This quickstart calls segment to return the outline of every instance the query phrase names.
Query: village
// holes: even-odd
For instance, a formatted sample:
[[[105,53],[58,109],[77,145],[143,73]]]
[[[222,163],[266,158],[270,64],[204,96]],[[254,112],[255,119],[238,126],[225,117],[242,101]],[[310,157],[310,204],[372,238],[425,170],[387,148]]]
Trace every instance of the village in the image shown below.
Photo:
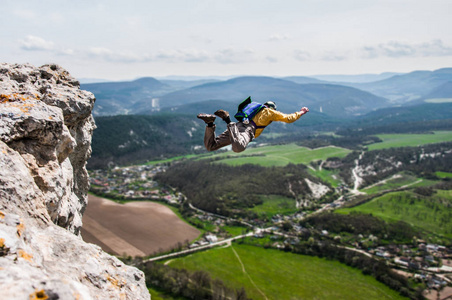
[[[402,275],[420,282],[424,282],[428,288],[438,290],[447,288],[452,282],[452,249],[441,245],[431,244],[419,239],[408,245],[379,245],[375,247],[366,247],[368,241],[372,241],[376,237],[359,235],[357,239],[341,246],[384,261]],[[212,224],[214,229],[209,232],[205,232],[201,238],[186,246],[190,251],[200,249],[210,245],[215,245],[232,238],[236,239],[240,236],[232,237],[223,227],[232,224],[237,224],[244,227],[242,236],[249,236],[255,239],[269,238],[271,247],[283,250],[286,246],[297,244],[308,235],[316,235],[320,239],[330,239],[341,245],[341,236],[331,234],[324,230],[318,231],[306,229],[299,225],[299,221],[306,217],[306,212],[301,211],[290,215],[274,215],[271,219],[271,226],[259,219],[249,220],[236,220],[219,215],[203,211],[189,204],[193,212],[191,218],[197,219],[201,222]],[[111,169],[90,171],[91,192],[97,195],[122,201],[139,200],[163,201],[170,205],[180,205],[185,199],[184,195],[170,188],[160,186],[153,178],[157,173],[165,171],[166,167],[161,165],[140,165],[121,168],[117,167]],[[315,213],[339,207],[345,203],[343,196],[331,203],[322,205]]]
[[[176,204],[180,203],[182,195],[160,187],[156,181],[153,181],[153,177],[160,172],[165,172],[166,166],[138,165],[123,168],[117,167],[110,169],[90,171],[90,191],[94,194],[117,200],[144,200],[165,201],[171,204]]]

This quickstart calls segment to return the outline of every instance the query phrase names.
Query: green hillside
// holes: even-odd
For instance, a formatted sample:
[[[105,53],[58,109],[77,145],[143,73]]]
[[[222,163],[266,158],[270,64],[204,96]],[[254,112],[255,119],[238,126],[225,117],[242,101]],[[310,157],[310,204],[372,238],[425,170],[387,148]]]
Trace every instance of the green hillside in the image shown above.
[[[246,155],[230,152],[218,154],[214,156],[216,162],[224,163],[232,166],[236,166],[246,164],[255,164],[268,167],[273,166],[284,166],[291,163],[294,164],[308,164],[312,161],[321,160],[325,160],[330,157],[345,157],[352,150],[333,146],[324,147],[316,149],[311,149],[293,144],[288,144],[284,145],[264,146],[263,147],[251,148],[247,149]]]
[[[169,266],[191,270],[203,270],[209,272],[212,277],[221,279],[229,286],[244,286],[248,296],[253,299],[406,299],[369,275],[363,275],[361,271],[347,266],[338,262],[315,257],[300,255],[269,249],[265,249],[253,246],[233,244],[232,248],[218,248],[194,254],[186,257],[175,259],[169,262]]]
[[[367,203],[351,208],[345,208],[337,210],[338,213],[350,213],[354,211],[371,214],[389,221],[394,221],[401,220],[421,229],[426,232],[432,233],[436,235],[441,235],[448,238],[452,238],[452,190],[437,190],[432,196],[425,196],[408,191],[391,193],[378,197]]]
[[[195,147],[203,144],[204,123],[192,116],[178,115],[177,118],[169,115],[149,116],[122,116],[104,117],[99,117],[95,118],[97,128],[94,131],[92,143],[92,156],[88,163],[88,168],[105,168],[110,162],[121,165],[140,162],[143,163],[151,160],[168,158],[180,155],[196,153]]]
[[[377,135],[383,142],[372,144],[368,146],[369,150],[373,150],[390,148],[399,147],[413,147],[421,145],[436,143],[447,142],[452,141],[452,131],[437,131],[432,134],[383,134]]]

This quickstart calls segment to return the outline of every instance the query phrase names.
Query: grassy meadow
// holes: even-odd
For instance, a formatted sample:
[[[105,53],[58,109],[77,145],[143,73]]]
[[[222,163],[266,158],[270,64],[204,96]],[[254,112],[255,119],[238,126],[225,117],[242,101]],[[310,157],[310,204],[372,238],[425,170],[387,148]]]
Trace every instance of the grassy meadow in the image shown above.
[[[432,134],[378,134],[377,136],[384,141],[382,142],[369,145],[367,149],[372,150],[399,147],[412,147],[425,144],[447,142],[452,140],[452,131],[436,131]]]
[[[323,181],[327,182],[333,186],[334,187],[338,187],[341,182],[342,184],[342,180],[340,178],[339,174],[339,170],[332,170],[320,169],[322,170],[310,168],[309,167],[308,172],[312,175],[323,180]]]
[[[437,190],[434,195],[428,197],[419,195],[409,191],[397,192],[389,193],[358,206],[351,208],[342,208],[335,211],[338,213],[349,213],[354,211],[368,213],[386,220],[391,221],[402,220],[424,231],[449,238],[452,238],[452,190]]]
[[[436,176],[438,176],[440,178],[452,178],[452,173],[444,172],[436,172]]]
[[[297,212],[296,204],[294,199],[292,199],[276,195],[265,195],[267,196],[262,196],[263,200],[263,204],[255,206],[250,210],[260,215],[265,215],[270,218],[278,213],[283,215],[290,214]]]
[[[272,249],[268,249],[247,245],[233,243],[232,247],[217,248],[173,260],[168,264],[173,267],[184,268],[190,270],[204,270],[210,273],[212,277],[221,279],[227,286],[245,287],[248,297],[254,299],[405,299],[397,293],[370,276],[362,274],[360,270],[349,267],[336,261],[331,261],[321,258],[294,254]]]
[[[438,182],[437,181],[429,180],[422,178],[417,177],[407,173],[403,172],[399,173],[380,182],[362,189],[359,191],[369,194],[375,194],[384,191],[391,190],[404,187],[409,187],[413,188],[415,187],[432,185]]]
[[[452,98],[433,98],[429,99],[426,99],[425,102],[430,103],[452,103]]]
[[[214,156],[215,158],[220,159],[219,162],[235,166],[250,163],[268,167],[275,166],[284,166],[290,163],[297,164],[308,164],[312,161],[321,160],[325,160],[330,157],[345,157],[352,150],[333,146],[323,147],[315,149],[311,149],[293,144],[288,144],[286,145],[282,145],[266,146],[248,149],[243,153],[234,153],[232,152],[220,153]]]

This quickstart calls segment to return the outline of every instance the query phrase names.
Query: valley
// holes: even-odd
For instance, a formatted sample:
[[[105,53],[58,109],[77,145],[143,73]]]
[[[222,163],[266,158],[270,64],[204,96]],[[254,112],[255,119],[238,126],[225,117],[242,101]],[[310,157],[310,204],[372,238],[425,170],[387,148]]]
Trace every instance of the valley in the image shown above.
[[[235,248],[243,244],[249,245],[250,249],[260,248],[289,249],[296,249],[297,245],[307,238],[306,242],[312,243],[312,239],[322,241],[334,240],[336,245],[342,245],[353,251],[360,251],[378,260],[381,253],[388,252],[390,248],[380,243],[366,244],[368,248],[363,248],[364,243],[370,243],[364,238],[357,238],[343,232],[329,229],[322,233],[322,227],[312,227],[306,226],[310,216],[321,215],[328,211],[334,210],[341,214],[359,211],[365,214],[370,212],[374,215],[380,216],[374,208],[366,211],[365,207],[373,202],[368,200],[363,205],[355,206],[351,209],[344,208],[365,196],[378,200],[373,196],[385,195],[390,202],[394,197],[391,191],[411,189],[433,186],[441,182],[440,177],[436,180],[416,177],[413,173],[400,172],[367,186],[361,176],[366,176],[359,167],[366,168],[362,160],[368,154],[362,153],[357,156],[354,162],[350,164],[355,178],[348,187],[344,181],[339,180],[339,173],[331,169],[330,158],[346,160],[346,156],[352,154],[348,149],[323,148],[308,150],[311,155],[306,155],[302,147],[294,145],[283,145],[279,146],[265,146],[250,149],[249,157],[242,157],[231,165],[236,168],[244,163],[247,158],[255,159],[254,165],[261,166],[260,162],[265,161],[264,168],[275,167],[279,165],[271,162],[284,161],[283,167],[289,164],[300,163],[301,156],[310,174],[323,174],[319,178],[325,187],[329,186],[335,190],[334,196],[322,199],[316,198],[302,200],[303,206],[295,205],[301,200],[296,195],[294,200],[293,193],[283,197],[279,196],[262,196],[262,203],[255,205],[252,209],[242,208],[242,213],[226,216],[221,216],[197,210],[190,204],[190,208],[181,209],[181,216],[202,232],[201,239],[191,238],[190,247],[187,241],[169,248],[172,253],[167,256],[157,256],[147,261],[158,261],[181,256],[184,252],[191,253],[201,251],[199,255],[201,260],[206,260],[205,256],[213,250],[208,251],[204,249],[225,245]],[[141,200],[146,199],[146,194],[158,201],[164,201],[179,207],[184,207],[184,202],[191,198],[184,194],[176,194],[177,189],[167,187],[158,180],[158,173],[164,171],[165,175],[172,166],[183,166],[191,161],[198,161],[197,156],[190,156],[186,162],[177,159],[171,162],[154,163],[154,165],[119,168],[110,174],[119,174],[113,177],[123,177],[122,181],[126,180],[129,190],[121,196],[116,195],[116,199],[130,200],[134,197]],[[428,231],[438,224],[440,229],[444,226],[432,219],[431,223],[421,223],[411,224],[420,231],[414,234],[422,241],[407,248],[397,256],[393,254],[384,259],[390,259],[396,268],[405,269],[405,262],[400,259],[406,251],[411,251],[412,255],[419,255],[419,261],[426,256],[417,250],[420,245],[441,245],[435,247],[443,247],[450,244],[449,234],[441,235],[441,231],[434,230],[435,234],[431,235]],[[411,269],[410,278],[414,278],[414,274],[432,274],[425,277],[427,281],[438,276],[446,283],[451,280],[425,268],[435,268],[427,260],[425,266],[418,265],[417,270]],[[220,166],[226,161],[230,166],[237,155],[219,153],[212,156],[199,156],[201,163],[204,159]],[[398,146],[389,141],[397,140],[397,136],[382,136],[382,148],[391,149]],[[413,223],[405,217],[411,214],[399,215],[399,219],[381,217],[390,224],[396,220]],[[413,135],[410,139],[417,142],[424,141],[426,145],[431,142],[430,138],[422,140],[425,135]],[[436,141],[449,140],[450,136],[447,132],[439,132]],[[217,272],[197,263],[193,270],[206,270],[213,275]],[[319,285],[309,285],[306,292],[318,292]],[[124,175],[134,169],[137,174],[134,180],[131,175]],[[267,299],[259,292],[252,297],[258,299]],[[257,288],[253,285],[245,287],[245,291],[253,291]],[[447,252],[440,252],[445,256],[443,264],[447,265]],[[400,247],[400,243],[405,244],[404,237],[394,245]],[[147,183],[150,193],[142,193]],[[92,179],[101,179],[99,172],[95,177],[93,172]],[[212,236],[219,241],[207,240],[207,236]],[[438,211],[446,210],[450,214],[450,205]],[[176,260],[169,262],[169,266],[176,266]],[[428,152],[422,151],[423,157],[429,157]],[[355,233],[360,236],[365,236],[364,231]],[[233,286],[239,284],[230,281],[226,283]],[[407,139],[407,135],[400,135],[401,140]],[[441,148],[433,147],[442,154]],[[138,188],[141,192],[130,193]],[[247,263],[246,266],[252,267],[254,263]],[[434,219],[447,220],[439,216]],[[173,224],[169,219],[164,223]],[[105,177],[104,182],[112,182]],[[380,295],[374,299],[385,298]],[[344,295],[345,291],[341,290],[340,295]],[[336,150],[324,152],[325,149]],[[315,188],[311,182],[310,189]],[[220,275],[214,275],[224,280]],[[363,288],[364,293],[369,288]],[[286,158],[278,159],[281,155]],[[273,161],[270,157],[277,157]],[[246,162],[253,164],[253,160]],[[348,223],[344,219],[341,223]],[[326,168],[330,170],[325,174]],[[438,191],[442,195],[449,195],[443,193]],[[333,293],[333,298],[338,295]],[[180,267],[186,268],[185,264]],[[321,188],[322,184],[316,187]],[[362,207],[362,210],[355,210]]]
[[[167,205],[196,235],[182,240],[169,234],[165,237],[173,243],[141,256],[136,243],[120,256],[123,261],[137,266],[145,272],[154,298],[177,299],[223,298],[240,299],[278,299],[278,295],[294,299],[319,295],[326,299],[349,298],[352,290],[368,299],[421,299],[436,293],[445,293],[452,280],[451,263],[452,241],[449,222],[452,206],[450,177],[452,173],[452,107],[443,80],[447,80],[448,69],[444,69],[442,79],[430,85],[431,91],[416,92],[418,96],[384,98],[360,92],[356,87],[376,91],[394,80],[401,83],[401,93],[413,85],[411,74],[398,75],[411,84],[404,85],[400,78],[388,78],[380,82],[353,85],[319,82],[304,78],[243,77],[184,86],[165,81],[166,88],[152,80],[156,92],[145,102],[136,102],[128,108],[131,115],[95,116],[98,128],[93,141],[93,156],[89,163],[92,192],[120,203],[156,203]],[[198,112],[224,108],[233,112],[235,99],[253,94],[255,100],[279,96],[279,107],[288,112],[308,103],[313,109],[302,120],[293,124],[273,124],[243,153],[237,154],[227,150],[207,154],[202,145],[204,124],[195,118]],[[136,230],[136,235],[150,244],[158,242],[157,232]],[[122,241],[112,238],[88,216],[87,223],[117,247]],[[170,231],[174,220],[161,213],[161,223]],[[148,217],[140,215],[123,218],[133,222]],[[294,266],[295,260],[304,260],[301,266]],[[148,102],[149,110],[132,110],[145,107]],[[346,282],[349,275],[356,284]],[[136,86],[151,81],[133,82]],[[440,72],[424,73],[433,77]],[[219,122],[217,131],[225,130]],[[128,242],[127,234],[120,237]]]

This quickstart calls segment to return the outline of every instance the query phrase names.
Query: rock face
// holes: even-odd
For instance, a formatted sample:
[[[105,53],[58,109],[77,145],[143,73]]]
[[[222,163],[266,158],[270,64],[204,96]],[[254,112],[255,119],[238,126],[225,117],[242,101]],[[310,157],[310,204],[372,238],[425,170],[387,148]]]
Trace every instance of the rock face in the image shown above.
[[[4,299],[150,299],[142,272],[135,268],[126,266],[116,258],[105,253],[97,246],[83,242],[80,236],[82,217],[87,202],[88,176],[85,166],[91,152],[91,138],[95,125],[91,113],[95,99],[92,93],[80,90],[79,83],[66,71],[57,65],[47,65],[37,68],[30,65],[16,65],[0,63],[0,288]]]

